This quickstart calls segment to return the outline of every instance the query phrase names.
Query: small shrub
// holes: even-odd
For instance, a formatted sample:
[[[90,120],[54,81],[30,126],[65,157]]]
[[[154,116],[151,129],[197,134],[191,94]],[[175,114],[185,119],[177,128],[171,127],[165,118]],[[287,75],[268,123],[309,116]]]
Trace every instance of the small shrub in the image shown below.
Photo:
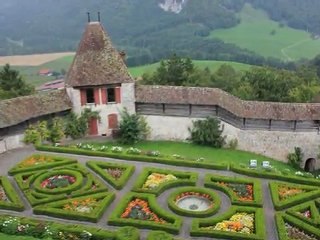
[[[222,136],[223,128],[220,121],[214,118],[209,117],[204,120],[198,120],[193,122],[193,124],[192,128],[188,128],[191,135],[191,141],[196,144],[210,146],[217,148],[221,148],[225,143],[225,137]]]
[[[152,233],[151,231],[147,237],[147,240],[174,240],[174,237],[170,234],[167,233],[163,231],[152,231]]]
[[[295,168],[299,169],[301,164],[303,160],[303,155],[302,151],[300,147],[295,147],[294,149],[294,153],[289,153],[287,157],[289,165],[290,165]]]
[[[47,121],[42,121],[40,122],[39,122],[35,125],[30,125],[26,131],[25,130],[24,138],[24,142],[28,144],[40,144],[47,140],[49,140],[48,139],[50,135],[50,130],[49,132]]]
[[[50,127],[49,134],[49,139],[52,143],[56,143],[58,142],[65,136],[64,133],[63,129],[64,127],[62,119],[56,118],[55,119],[54,118]]]
[[[121,119],[119,129],[119,139],[121,143],[128,144],[133,144],[145,139],[146,139],[149,133],[149,128],[145,119],[143,116],[136,114],[130,114],[126,108],[121,112]]]
[[[238,141],[235,137],[235,139],[231,139],[227,144],[227,148],[234,150],[237,149],[238,145]]]

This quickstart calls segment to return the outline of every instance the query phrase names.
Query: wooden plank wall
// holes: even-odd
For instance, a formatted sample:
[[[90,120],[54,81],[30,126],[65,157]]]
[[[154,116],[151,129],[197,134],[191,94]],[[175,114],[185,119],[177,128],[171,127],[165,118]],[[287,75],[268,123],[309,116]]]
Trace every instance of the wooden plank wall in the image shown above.
[[[241,118],[235,115],[227,110],[222,108],[218,106],[208,105],[173,104],[145,103],[136,103],[136,112],[143,115],[167,116],[186,117],[194,118],[217,117],[226,122],[232,125],[241,129],[256,130],[264,130],[287,131],[319,131],[319,123],[315,121],[286,121],[267,119],[253,119]]]

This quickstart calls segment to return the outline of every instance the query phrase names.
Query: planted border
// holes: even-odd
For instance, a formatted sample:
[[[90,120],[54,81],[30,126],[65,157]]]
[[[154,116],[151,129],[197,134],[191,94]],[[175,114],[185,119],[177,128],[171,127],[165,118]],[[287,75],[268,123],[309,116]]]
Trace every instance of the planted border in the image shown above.
[[[318,197],[320,197],[320,190],[317,189],[317,187],[302,185],[286,183],[276,182],[269,182],[270,192],[271,190],[271,195],[274,207],[277,210],[281,210],[301,204],[314,199]],[[308,192],[302,193],[284,200],[280,200],[278,189],[279,185],[287,185],[288,187],[292,187],[292,186],[303,189],[307,190],[311,190]]]
[[[262,208],[258,208],[239,206],[232,206],[227,212],[219,216],[214,218],[204,219],[197,219],[193,220],[190,235],[197,237],[204,237],[221,238],[231,240],[231,239],[240,240],[246,240],[250,239],[259,240],[265,240],[266,236],[264,218],[263,212]],[[255,217],[254,221],[254,225],[255,233],[253,234],[238,233],[226,231],[211,230],[205,229],[203,228],[207,227],[212,226],[222,221],[229,219],[233,215],[237,213],[243,213],[241,212],[250,213],[254,213]]]
[[[87,195],[87,196],[69,199],[55,202],[35,207],[33,211],[34,214],[43,215],[67,219],[82,221],[98,222],[105,210],[112,202],[115,198],[115,193],[99,193],[97,194]],[[62,208],[64,205],[74,201],[84,200],[90,198],[102,200],[96,208],[92,212],[88,213],[84,213],[73,211],[67,211]]]
[[[79,164],[72,164],[65,167],[57,167],[50,170],[52,171],[44,170],[40,171],[32,172],[21,173],[14,176],[15,179],[18,185],[25,195],[31,205],[34,206],[51,202],[64,199],[67,197],[79,197],[84,196],[95,193],[104,192],[108,191],[107,187],[103,183],[103,182],[96,177],[91,174],[86,168]],[[55,173],[60,171],[62,173],[66,173],[70,172],[80,174],[84,180],[74,187],[72,184],[66,193],[65,188],[58,189],[53,189],[52,193],[45,191],[38,191],[39,186],[40,182],[38,178],[42,179],[46,176],[51,176],[53,172]],[[26,176],[30,177],[26,180],[23,180]]]
[[[4,233],[8,234],[8,232],[2,231],[2,223],[10,218],[17,218],[22,225],[27,225],[38,230],[36,231],[19,232],[19,236],[32,236],[39,240],[39,228],[36,227],[40,225],[45,225],[56,232],[62,232],[67,235],[72,234],[76,234],[80,239],[80,236],[84,231],[92,234],[91,239],[100,240],[123,240],[116,238],[116,231],[111,231],[79,224],[71,224],[61,223],[50,221],[38,220],[34,218],[20,217],[15,217],[8,215],[0,215],[0,232],[4,232]],[[44,227],[42,231],[47,231]]]
[[[305,233],[313,235],[320,239],[320,233],[319,228],[309,225],[309,224],[294,217],[286,214],[282,212],[277,212],[275,218],[276,218],[276,222],[279,240],[290,240],[287,235],[287,231],[284,223],[288,223],[293,226],[305,232]]]
[[[292,176],[288,176],[277,174],[270,172],[261,171],[252,169],[242,168],[234,165],[230,165],[230,170],[236,173],[237,173],[249,176],[260,178],[274,179],[275,180],[284,181],[292,183],[303,184],[309,185],[320,186],[320,180],[307,178],[298,177]]]
[[[153,168],[147,167],[149,168],[144,168],[142,172],[141,172],[134,185],[132,191],[136,192],[145,193],[149,193],[154,194],[157,196],[159,195],[168,189],[176,187],[185,186],[195,186],[198,178],[198,174],[193,172],[171,171],[173,170],[157,168]],[[147,179],[149,175],[153,174],[151,173],[170,174],[171,174],[178,178],[177,180],[171,181],[166,182],[161,184],[157,188],[153,189],[144,189],[143,186]]]
[[[155,195],[144,193],[127,193],[123,198],[114,210],[109,218],[108,223],[109,225],[120,226],[131,226],[143,229],[159,230],[163,230],[170,233],[178,234],[182,223],[181,219],[171,214],[166,211],[157,203]],[[133,200],[138,198],[147,201],[149,205],[151,210],[161,218],[167,222],[165,223],[161,223],[145,220],[141,220],[126,218],[121,218],[121,216],[125,211],[129,203]]]
[[[229,166],[228,164],[217,164],[205,162],[201,162],[184,160],[170,159],[166,158],[156,157],[141,155],[128,154],[97,151],[93,151],[87,150],[64,147],[56,147],[45,145],[36,146],[36,149],[42,151],[54,152],[74,154],[81,155],[91,156],[104,157],[134,161],[147,162],[163,164],[167,165],[180,166],[199,168],[213,169],[220,170],[227,170]]]
[[[210,174],[206,174],[205,179],[204,186],[206,187],[215,189],[220,190],[227,194],[230,197],[232,204],[236,205],[249,206],[261,207],[263,203],[263,198],[261,182],[259,180],[234,177],[229,177]],[[253,201],[241,201],[238,197],[230,188],[217,184],[217,182],[234,183],[245,184],[249,184],[253,186]]]
[[[214,192],[208,189],[203,188],[191,187],[183,187],[185,188],[180,188],[176,191],[172,192],[168,199],[168,205],[171,210],[175,213],[179,215],[190,217],[200,218],[203,217],[209,217],[215,214],[219,211],[221,203],[219,196]],[[194,211],[190,211],[182,209],[177,206],[175,201],[176,197],[185,192],[194,192],[208,195],[212,198],[213,206],[209,209],[205,211],[198,211],[200,212]]]
[[[24,206],[18,194],[9,181],[7,177],[1,176],[0,179],[0,184],[2,187],[9,201],[0,201],[0,209],[12,210],[17,211],[22,211],[24,210]]]
[[[135,168],[135,166],[126,164],[119,164],[106,162],[98,161],[88,161],[86,164],[87,166],[100,176],[112,186],[116,189],[120,190],[125,186],[127,182],[134,172]],[[109,168],[118,168],[123,170],[122,174],[120,178],[116,180],[108,173],[105,170]]]
[[[77,160],[69,158],[58,156],[49,155],[41,154],[34,154],[30,156],[17,164],[12,168],[8,171],[9,175],[16,175],[14,174],[25,172],[38,170],[49,169],[60,166],[64,166],[70,164],[77,163]],[[41,163],[43,164],[28,166],[30,167],[22,167],[21,164],[27,159],[31,158],[32,157],[36,157],[34,158],[40,157],[44,157],[49,158],[53,160],[53,162]]]
[[[294,207],[287,210],[286,212],[287,214],[295,217],[311,225],[316,227],[320,227],[320,213],[319,215],[320,208],[320,204],[318,207],[318,205],[315,201],[311,201]],[[299,212],[307,210],[308,209],[310,209],[311,214],[311,218],[308,218],[299,213]]]

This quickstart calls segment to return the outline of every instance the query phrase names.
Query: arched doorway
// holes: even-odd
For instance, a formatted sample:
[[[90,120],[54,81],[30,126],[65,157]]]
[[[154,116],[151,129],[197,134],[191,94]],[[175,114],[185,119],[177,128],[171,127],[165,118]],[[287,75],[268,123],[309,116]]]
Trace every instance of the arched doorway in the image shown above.
[[[310,158],[306,160],[304,170],[308,172],[312,172],[315,171],[316,161],[314,158]]]

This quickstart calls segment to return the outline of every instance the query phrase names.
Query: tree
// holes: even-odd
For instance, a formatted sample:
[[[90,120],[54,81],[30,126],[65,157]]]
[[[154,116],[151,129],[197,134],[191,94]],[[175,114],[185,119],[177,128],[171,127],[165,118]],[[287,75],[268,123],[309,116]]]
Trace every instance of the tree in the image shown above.
[[[217,119],[210,117],[209,117],[204,120],[198,120],[193,122],[193,126],[189,130],[191,137],[191,141],[196,144],[202,145],[211,146],[215,148],[221,148],[225,143],[225,138],[226,137],[222,136],[223,131],[223,127],[221,127],[221,122]]]
[[[65,136],[64,131],[64,125],[62,119],[58,118],[54,118],[52,121],[52,122],[49,127],[49,140],[53,143],[57,143]]]
[[[301,162],[302,164],[304,154],[303,153],[300,147],[295,147],[293,153],[289,153],[287,157],[288,161],[289,164],[295,168],[300,169],[301,167]]]
[[[33,93],[34,92],[34,88],[32,86],[25,83],[22,78],[18,71],[11,69],[9,64],[6,64],[0,72],[0,99],[14,98],[15,97],[29,95]]]
[[[126,144],[133,144],[138,142],[147,138],[149,132],[149,128],[145,119],[143,116],[136,114],[130,114],[126,108],[121,112],[121,119],[119,129],[119,134],[120,142]]]
[[[30,125],[26,130],[24,134],[24,142],[28,144],[41,144],[49,138],[50,134],[50,132],[48,128],[48,124],[47,121],[41,121],[34,125]]]

